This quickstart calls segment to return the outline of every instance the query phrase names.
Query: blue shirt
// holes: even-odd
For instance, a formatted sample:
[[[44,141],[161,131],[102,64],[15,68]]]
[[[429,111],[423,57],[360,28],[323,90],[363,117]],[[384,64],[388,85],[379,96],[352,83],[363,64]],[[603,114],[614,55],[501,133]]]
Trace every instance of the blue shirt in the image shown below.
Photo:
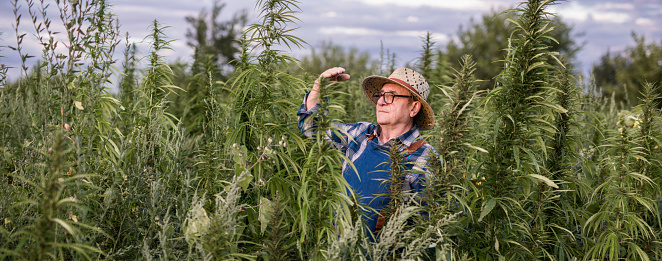
[[[355,164],[358,171],[358,178],[354,178],[356,174],[347,162],[343,162],[342,170],[345,178],[353,189],[361,188],[356,192],[369,200],[359,200],[378,211],[387,204],[389,200],[371,200],[389,190],[386,186],[374,186],[374,179],[385,179],[384,173],[391,167],[385,169],[381,167],[383,161],[387,161],[389,157],[384,157],[396,139],[402,144],[401,149],[402,151],[420,138],[419,129],[415,124],[410,130],[399,136],[384,143],[378,138],[381,130],[379,126],[366,122],[343,124],[334,124],[334,127],[341,129],[341,133],[327,131],[326,135],[333,145]],[[405,154],[405,161],[412,171],[408,171],[404,178],[404,191],[420,192],[422,187],[421,180],[427,172],[428,166],[427,160],[434,147],[426,143],[415,151]],[[312,115],[319,112],[320,107],[318,103],[307,111],[307,94],[298,112],[298,127],[303,134],[308,137],[313,137],[317,130],[315,119]],[[374,164],[370,166],[356,166],[358,161],[362,164]],[[369,218],[368,227],[373,230],[374,226]],[[371,182],[369,186],[364,182]],[[375,160],[379,162],[368,163]]]

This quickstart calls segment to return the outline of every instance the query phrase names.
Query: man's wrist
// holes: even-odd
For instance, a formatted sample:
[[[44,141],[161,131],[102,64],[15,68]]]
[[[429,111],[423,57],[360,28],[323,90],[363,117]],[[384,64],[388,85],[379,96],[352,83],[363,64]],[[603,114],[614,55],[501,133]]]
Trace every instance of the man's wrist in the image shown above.
[[[321,77],[323,76],[318,77],[315,81],[314,81],[312,90],[311,91],[311,92],[314,91],[318,93],[319,93],[319,89],[321,86]]]

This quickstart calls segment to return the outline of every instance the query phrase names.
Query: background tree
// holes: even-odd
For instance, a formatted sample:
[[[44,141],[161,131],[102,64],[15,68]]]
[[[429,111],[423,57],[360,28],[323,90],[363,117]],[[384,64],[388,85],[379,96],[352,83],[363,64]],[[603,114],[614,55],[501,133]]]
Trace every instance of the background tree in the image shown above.
[[[215,0],[212,5],[211,12],[202,9],[197,17],[188,16],[184,19],[190,26],[186,33],[187,45],[194,49],[193,62],[190,66],[179,61],[170,65],[173,71],[173,83],[183,89],[178,95],[171,98],[175,105],[168,108],[170,112],[180,118],[187,130],[194,134],[200,134],[207,118],[205,114],[205,104],[204,99],[209,97],[210,88],[215,88],[217,81],[224,82],[231,76],[239,62],[237,58],[241,50],[238,40],[247,22],[247,10],[241,10],[233,14],[230,19],[222,20],[226,18],[221,16],[225,4],[219,0]]]
[[[494,77],[499,74],[504,67],[503,61],[509,44],[508,40],[510,37],[514,25],[507,20],[509,18],[515,18],[515,14],[509,13],[501,14],[494,11],[483,15],[480,22],[476,22],[472,19],[469,24],[468,29],[466,29],[461,25],[458,30],[457,37],[458,41],[452,40],[446,45],[446,54],[448,59],[454,68],[459,68],[459,62],[462,56],[466,54],[472,55],[476,61],[476,75],[477,79],[482,80],[478,89],[490,89],[494,87]],[[549,51],[562,53],[572,63],[576,54],[581,48],[581,44],[578,44],[575,40],[578,35],[572,35],[572,26],[566,25],[558,16],[551,19],[551,24],[555,29],[548,35],[555,39],[558,43],[552,41],[548,39]]]
[[[330,41],[322,41],[318,47],[311,48],[310,54],[305,56],[301,60],[300,67],[294,69],[299,72],[320,73],[328,68],[336,66],[342,66],[350,73],[360,75],[368,74],[377,68],[377,62],[370,57],[369,53],[365,51],[361,52],[356,48],[345,48]]]
[[[246,10],[241,10],[233,15],[231,19],[224,21],[220,21],[222,9],[226,6],[219,0],[214,0],[210,14],[203,8],[197,17],[189,16],[185,18],[187,23],[192,27],[187,30],[186,36],[188,45],[196,50],[194,56],[195,61],[192,70],[194,75],[201,70],[197,65],[204,64],[209,60],[217,65],[221,68],[228,66],[227,71],[231,72],[238,62],[234,57],[240,53],[240,44],[236,41],[242,33],[243,28],[246,24],[247,20],[247,14]]]
[[[644,35],[640,36],[633,32],[632,35],[635,45],[627,47],[624,52],[613,54],[609,51],[602,56],[600,61],[593,69],[596,86],[610,95],[614,93],[616,100],[630,105],[635,106],[646,82],[653,83],[662,83],[662,40],[659,45],[654,42],[646,44]]]

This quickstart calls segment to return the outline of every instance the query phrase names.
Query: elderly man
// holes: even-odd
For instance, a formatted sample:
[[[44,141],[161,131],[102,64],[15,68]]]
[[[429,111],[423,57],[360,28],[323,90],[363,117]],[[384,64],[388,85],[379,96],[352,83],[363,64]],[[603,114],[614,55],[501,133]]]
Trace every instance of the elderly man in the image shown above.
[[[408,68],[398,68],[389,77],[371,76],[364,79],[362,86],[364,94],[376,107],[377,125],[366,122],[344,124],[336,126],[346,131],[348,137],[339,137],[331,131],[327,133],[336,146],[352,161],[358,173],[346,162],[343,163],[343,176],[357,195],[360,203],[368,206],[377,212],[364,214],[365,225],[372,231],[378,232],[383,224],[383,216],[376,213],[386,208],[390,199],[386,197],[389,190],[389,186],[381,181],[391,179],[388,172],[390,168],[388,152],[393,144],[402,144],[401,150],[407,150],[405,160],[411,169],[424,170],[427,166],[427,158],[433,148],[420,137],[419,130],[428,130],[434,126],[434,114],[426,100],[429,93],[429,85],[422,75]],[[324,71],[315,82],[311,91],[307,94],[297,115],[299,128],[307,137],[312,137],[316,131],[313,114],[320,110],[318,105],[320,82],[322,77],[332,81],[345,81],[351,77],[340,67],[335,67]],[[420,180],[422,171],[409,171],[405,177],[404,190],[418,192],[421,188]]]

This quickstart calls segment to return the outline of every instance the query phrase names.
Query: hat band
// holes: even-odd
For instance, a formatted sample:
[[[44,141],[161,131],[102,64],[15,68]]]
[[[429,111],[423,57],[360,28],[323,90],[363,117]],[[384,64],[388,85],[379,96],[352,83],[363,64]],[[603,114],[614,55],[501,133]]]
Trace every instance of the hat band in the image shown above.
[[[417,95],[422,97],[419,92],[415,89],[408,83],[402,80],[395,78],[388,78],[399,83],[406,87]]]

